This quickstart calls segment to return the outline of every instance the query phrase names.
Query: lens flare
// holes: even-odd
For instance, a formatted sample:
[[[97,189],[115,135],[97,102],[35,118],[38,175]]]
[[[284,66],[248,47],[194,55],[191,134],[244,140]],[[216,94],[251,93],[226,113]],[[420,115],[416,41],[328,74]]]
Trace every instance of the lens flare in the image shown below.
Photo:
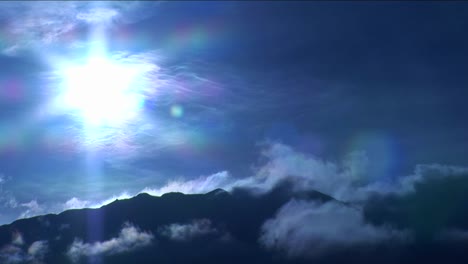
[[[176,118],[179,118],[183,116],[183,110],[182,106],[178,105],[173,105],[170,110],[171,115]]]

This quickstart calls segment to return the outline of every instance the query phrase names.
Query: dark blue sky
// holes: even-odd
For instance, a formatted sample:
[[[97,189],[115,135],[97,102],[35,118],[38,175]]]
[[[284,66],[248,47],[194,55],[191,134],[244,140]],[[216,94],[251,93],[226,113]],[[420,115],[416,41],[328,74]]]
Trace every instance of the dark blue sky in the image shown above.
[[[0,223],[9,222],[29,210],[24,216],[61,209],[60,204],[75,198],[93,203],[127,192],[133,194],[145,188],[157,188],[172,180],[190,179],[223,171],[240,178],[255,175],[258,167],[265,163],[260,155],[266,142],[282,143],[305,155],[338,163],[351,153],[361,150],[369,160],[368,172],[374,177],[392,179],[411,174],[417,164],[468,165],[465,153],[468,144],[466,119],[468,39],[465,32],[468,25],[468,3],[460,2],[306,2],[273,2],[253,1],[206,2],[185,1],[181,2],[106,3],[86,2],[72,4],[58,3],[0,3],[1,14],[0,97],[0,172],[3,176],[0,182]],[[144,104],[139,116],[119,127],[103,128],[87,131],[85,122],[65,110],[53,108],[50,104],[63,87],[56,69],[63,69],[63,62],[73,63],[86,57],[93,45],[96,27],[106,42],[107,53],[111,56],[123,51],[130,62],[153,67],[144,78]]]

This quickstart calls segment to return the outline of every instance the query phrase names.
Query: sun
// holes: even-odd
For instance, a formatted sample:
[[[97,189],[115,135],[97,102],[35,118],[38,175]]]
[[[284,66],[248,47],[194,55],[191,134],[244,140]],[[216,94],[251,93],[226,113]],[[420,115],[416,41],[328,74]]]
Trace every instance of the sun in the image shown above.
[[[64,106],[78,114],[84,123],[91,125],[110,125],[122,122],[135,115],[142,107],[143,101],[143,97],[135,86],[139,73],[138,68],[101,56],[91,56],[84,63],[69,65],[63,71],[64,82],[61,100]]]

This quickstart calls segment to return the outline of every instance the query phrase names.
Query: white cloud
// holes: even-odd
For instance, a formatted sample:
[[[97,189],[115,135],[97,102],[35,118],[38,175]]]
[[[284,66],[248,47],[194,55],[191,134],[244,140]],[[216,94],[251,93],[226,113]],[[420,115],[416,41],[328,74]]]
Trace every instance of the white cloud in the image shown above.
[[[208,219],[196,219],[191,222],[186,224],[176,223],[165,226],[163,226],[160,230],[161,235],[165,236],[172,240],[179,241],[185,241],[190,240],[194,238],[203,236],[211,234],[217,234],[218,232],[217,228],[212,227],[212,222]]]
[[[115,201],[116,200],[128,199],[133,197],[135,195],[132,195],[127,192],[122,192],[121,194],[117,195],[115,195],[109,198],[99,202],[91,203],[90,204],[89,208],[99,208],[103,206],[111,203]]]
[[[288,255],[292,257],[301,256],[311,256],[320,254],[327,250],[347,247],[358,244],[370,244],[392,239],[405,239],[406,235],[404,232],[396,231],[386,227],[380,227],[374,226],[365,222],[361,211],[335,202],[329,202],[321,204],[315,202],[299,200],[291,200],[278,211],[275,217],[266,221],[262,227],[262,233],[258,241],[267,248],[284,251]]]
[[[326,161],[308,154],[297,152],[292,148],[282,144],[274,143],[267,146],[262,153],[267,162],[256,168],[253,176],[237,179],[230,176],[226,170],[209,176],[203,176],[192,180],[182,181],[184,180],[173,181],[160,188],[146,188],[141,192],[146,192],[152,195],[159,195],[169,192],[196,193],[205,193],[217,188],[222,188],[229,191],[236,187],[247,187],[262,193],[267,192],[283,181],[289,181],[295,191],[315,190],[331,196],[339,200],[350,202],[364,202],[372,194],[404,194],[414,190],[414,184],[435,177],[455,177],[468,174],[468,168],[451,166],[433,165],[417,165],[415,171],[412,175],[397,178],[393,181],[380,181],[378,176],[370,174],[368,169],[372,159],[365,152],[359,151],[352,152],[341,162]]]
[[[256,169],[253,176],[242,178],[234,178],[226,171],[219,172],[209,176],[204,176],[191,180],[180,180],[172,181],[160,188],[146,188],[141,191],[158,196],[170,192],[195,193],[206,193],[217,188],[221,188],[229,191],[236,187],[246,187],[262,193],[269,191],[282,182],[286,180],[292,183],[295,191],[316,190],[332,196],[337,199],[349,201],[355,201],[366,200],[368,193],[387,191],[388,185],[372,181],[371,177],[367,172],[368,163],[371,162],[364,152],[353,152],[341,163],[325,161],[307,154],[296,152],[291,147],[281,144],[271,144],[262,152],[267,162]]]
[[[78,261],[81,257],[86,256],[112,255],[134,250],[143,247],[150,245],[155,237],[150,233],[141,231],[136,227],[129,224],[126,224],[122,229],[117,237],[101,242],[89,243],[85,243],[80,240],[75,240],[70,247],[67,253],[72,261]]]
[[[27,209],[23,212],[21,213],[20,218],[24,218],[36,216],[44,213],[47,211],[45,207],[41,206],[36,200],[32,200],[29,202],[20,204],[21,207],[26,207]]]
[[[43,258],[43,257],[46,253],[48,249],[48,245],[47,241],[36,241],[32,243],[28,249],[27,254],[34,258]]]
[[[68,200],[60,206],[61,211],[72,209],[93,208],[99,208],[103,206],[111,203],[115,201],[115,200],[126,199],[132,198],[135,195],[132,195],[127,192],[122,192],[122,193],[118,195],[114,195],[106,199],[99,201],[82,200],[76,197],[72,197],[72,198]]]
[[[206,193],[211,191],[217,188],[225,188],[229,187],[233,180],[230,176],[228,172],[222,171],[209,176],[205,176],[197,178],[193,180],[184,181],[182,180],[169,182],[168,184],[158,189],[148,188],[143,189],[141,192],[151,194],[149,195],[159,196],[165,193],[174,192],[181,192],[186,194],[201,193]]]
[[[256,169],[255,174],[249,177],[238,179],[232,178],[226,170],[209,176],[204,176],[191,180],[182,180],[172,181],[160,188],[146,188],[141,191],[158,196],[168,192],[197,193],[206,193],[217,188],[221,188],[229,191],[236,187],[247,187],[262,193],[267,192],[283,181],[287,180],[291,182],[295,191],[316,190],[342,200],[351,201],[364,200],[369,193],[383,191],[388,189],[386,185],[373,182],[366,169],[370,161],[364,152],[353,152],[341,163],[325,161],[307,154],[296,152],[291,147],[281,144],[271,144],[262,152],[267,162]]]
[[[18,246],[22,246],[24,244],[24,240],[22,234],[19,232],[14,232],[12,235],[12,244]]]
[[[302,190],[316,190],[333,196],[338,199],[345,199],[350,195],[349,191],[350,187],[357,187],[362,182],[366,182],[359,178],[363,176],[356,173],[360,171],[353,168],[359,167],[361,160],[355,160],[353,167],[349,167],[351,163],[347,162],[345,167],[339,164],[322,160],[312,156],[297,152],[288,146],[280,144],[271,144],[263,151],[263,155],[267,160],[266,164],[262,165],[257,171],[255,176],[240,181],[236,184],[256,187],[260,190],[267,191],[271,189],[279,183],[285,180],[289,180],[297,191]]]
[[[117,10],[110,8],[104,8],[100,7],[102,8],[93,8],[84,12],[79,12],[76,16],[77,20],[82,20],[88,23],[107,23],[109,22],[119,14]]]
[[[89,206],[90,202],[85,200],[81,200],[75,197],[72,198],[65,202],[64,206],[64,210],[74,209],[78,209],[85,208]]]

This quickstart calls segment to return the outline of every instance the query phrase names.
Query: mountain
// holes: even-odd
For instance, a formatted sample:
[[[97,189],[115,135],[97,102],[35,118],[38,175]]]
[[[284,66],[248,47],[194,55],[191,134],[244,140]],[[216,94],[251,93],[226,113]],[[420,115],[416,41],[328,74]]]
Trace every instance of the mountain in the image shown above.
[[[325,263],[329,264],[346,263],[468,263],[468,234],[455,230],[448,230],[433,237],[427,236],[427,226],[437,220],[429,207],[417,204],[421,199],[401,198],[374,199],[366,205],[346,204],[317,191],[299,192],[286,182],[265,193],[259,193],[252,189],[235,189],[229,192],[219,189],[203,194],[167,193],[159,197],[142,193],[130,199],[118,200],[97,209],[79,209],[18,220],[8,225],[0,226],[0,263],[63,264],[86,263],[101,264],[204,263]],[[417,218],[404,211],[406,207],[415,205],[421,212]],[[435,199],[431,204],[436,211],[441,211]],[[389,226],[392,221],[400,225],[399,230]],[[268,226],[268,243],[265,243],[265,226]],[[413,224],[416,218],[421,225]],[[422,226],[420,230],[411,226]],[[434,195],[426,195],[427,200]]]
[[[255,194],[248,190],[239,189],[229,192],[220,189],[204,194],[196,194],[168,193],[158,197],[142,193],[130,199],[115,201],[98,209],[85,209],[69,210],[56,215],[52,214],[19,220],[0,227],[0,263],[45,263],[49,264],[84,263],[216,263],[278,263],[285,260],[262,247],[258,240],[262,224],[274,215],[279,208],[293,198],[306,199],[322,202],[333,200],[330,196],[314,191],[299,194],[290,192],[287,186],[281,186],[265,194]]]

